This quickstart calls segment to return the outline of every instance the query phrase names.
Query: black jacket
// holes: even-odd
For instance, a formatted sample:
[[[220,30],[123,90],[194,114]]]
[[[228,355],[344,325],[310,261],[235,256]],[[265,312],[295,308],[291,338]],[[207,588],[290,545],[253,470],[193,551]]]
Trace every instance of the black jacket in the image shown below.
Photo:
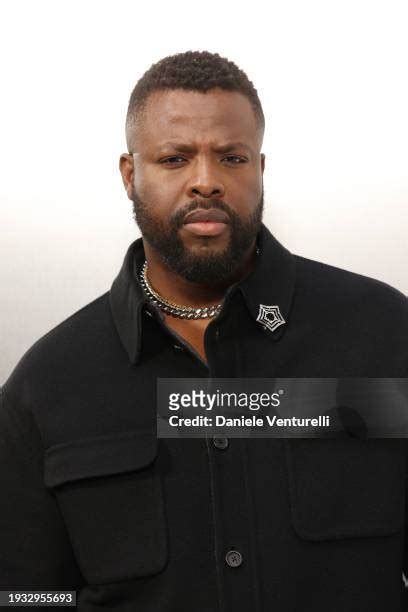
[[[221,314],[207,328],[205,340],[208,368],[191,347],[166,327],[156,311],[149,309],[135,275],[145,260],[141,239],[132,244],[112,289],[52,330],[29,350],[4,386],[0,414],[0,589],[76,589],[79,611],[112,610],[146,612],[258,612],[265,611],[396,612],[408,608],[404,600],[406,451],[404,440],[266,440],[156,439],[156,382],[158,377],[408,377],[408,302],[405,296],[383,283],[290,254],[263,226],[258,240],[260,250],[254,272],[228,290]],[[257,322],[260,304],[278,305],[286,323],[271,331]]]

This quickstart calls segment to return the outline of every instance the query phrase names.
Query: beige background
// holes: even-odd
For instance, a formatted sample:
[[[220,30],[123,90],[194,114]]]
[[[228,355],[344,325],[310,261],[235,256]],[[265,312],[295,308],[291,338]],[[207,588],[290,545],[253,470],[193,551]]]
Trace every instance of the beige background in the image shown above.
[[[28,1],[0,3],[1,110],[0,117],[1,287],[0,383],[4,381],[22,354],[35,340],[67,316],[108,289],[119,268],[128,245],[138,234],[117,168],[119,153],[125,149],[124,120],[128,98],[136,81],[151,64],[165,55],[189,49],[208,49],[229,57],[246,70],[258,89],[268,121],[264,148],[267,158],[265,178],[266,224],[292,252],[383,280],[408,294],[407,238],[408,220],[408,95],[406,74],[407,42],[407,6],[405,2],[321,1],[221,2],[210,0],[198,5],[189,1],[140,3],[126,1]]]

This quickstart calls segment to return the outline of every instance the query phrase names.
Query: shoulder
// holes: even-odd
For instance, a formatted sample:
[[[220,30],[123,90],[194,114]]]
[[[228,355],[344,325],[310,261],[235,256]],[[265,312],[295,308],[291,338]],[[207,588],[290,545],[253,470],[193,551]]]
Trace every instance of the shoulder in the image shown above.
[[[408,299],[404,294],[387,284],[378,280],[294,255],[296,263],[296,283],[290,316],[298,335],[298,342],[312,345],[314,350],[327,356],[328,362],[334,359],[341,364],[342,371],[358,372],[362,375],[391,377],[406,376],[408,364]]]
[[[321,301],[335,309],[347,307],[356,309],[364,309],[365,314],[378,312],[390,314],[397,314],[406,317],[408,322],[408,298],[400,291],[384,282],[330,265],[295,255],[297,274],[297,287],[301,296],[312,301],[315,305]]]
[[[89,368],[101,358],[112,350],[112,345],[117,345],[118,340],[110,309],[109,298],[109,291],[86,305],[63,321],[34,343],[30,349],[25,353],[4,385],[5,393],[16,391],[20,397],[24,397],[24,389],[29,396],[29,390],[50,388],[55,380],[62,382],[66,378]]]

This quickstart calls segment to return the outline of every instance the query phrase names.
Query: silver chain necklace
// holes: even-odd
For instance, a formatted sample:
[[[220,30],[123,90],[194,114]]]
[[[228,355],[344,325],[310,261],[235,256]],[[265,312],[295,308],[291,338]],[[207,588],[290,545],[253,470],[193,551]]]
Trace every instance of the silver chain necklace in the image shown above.
[[[164,298],[153,289],[150,284],[147,277],[147,260],[145,262],[139,276],[141,285],[149,300],[164,312],[174,317],[185,319],[202,319],[215,317],[221,311],[222,303],[211,306],[198,308],[180,305],[169,301]]]

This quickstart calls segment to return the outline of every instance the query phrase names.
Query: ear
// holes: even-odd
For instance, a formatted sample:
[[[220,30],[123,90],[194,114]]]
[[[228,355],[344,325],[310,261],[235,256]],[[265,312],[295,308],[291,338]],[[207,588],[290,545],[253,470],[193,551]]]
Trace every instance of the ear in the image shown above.
[[[119,166],[122,178],[123,183],[129,199],[132,199],[133,186],[134,164],[133,155],[125,153],[120,156]]]
[[[265,163],[265,154],[261,154],[261,168],[262,174],[264,173]]]

